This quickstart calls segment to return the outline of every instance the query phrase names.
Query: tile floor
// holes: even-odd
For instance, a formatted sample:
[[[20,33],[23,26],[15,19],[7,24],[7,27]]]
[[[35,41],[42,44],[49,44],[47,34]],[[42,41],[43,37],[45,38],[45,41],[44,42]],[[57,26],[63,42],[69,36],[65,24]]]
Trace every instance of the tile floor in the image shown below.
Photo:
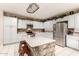
[[[12,44],[14,45],[9,45],[5,46],[2,48],[0,48],[0,56],[18,56],[18,48],[19,44]],[[64,48],[56,45],[55,50],[55,56],[79,56],[79,51],[74,50],[70,48],[64,47]]]
[[[56,45],[55,50],[56,48],[55,52],[55,56],[79,56],[79,51],[77,51],[67,47],[61,47]]]
[[[16,44],[8,45],[7,45],[2,48],[0,48],[0,56],[18,56],[19,55],[18,52],[19,44],[17,43]]]

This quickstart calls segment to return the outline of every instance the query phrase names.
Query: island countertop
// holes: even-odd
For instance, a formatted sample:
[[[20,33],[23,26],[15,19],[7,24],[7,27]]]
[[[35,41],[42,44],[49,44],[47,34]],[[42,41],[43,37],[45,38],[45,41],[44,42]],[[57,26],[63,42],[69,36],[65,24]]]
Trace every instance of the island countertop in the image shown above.
[[[55,56],[55,44],[56,46],[55,39],[54,41],[52,36],[54,35],[51,36],[52,33],[46,33],[48,32],[44,33],[35,33],[37,34],[33,37],[28,37],[30,36],[26,35],[26,33],[23,33],[19,34],[19,38],[17,39],[20,39],[24,41],[25,40],[30,50],[30,54],[33,56]]]
[[[40,36],[36,37],[27,37],[29,38],[24,37],[24,41],[25,39],[26,41],[29,45],[30,47],[34,47],[39,46],[44,44],[51,43],[55,42],[55,40],[49,38],[41,37],[43,36]]]

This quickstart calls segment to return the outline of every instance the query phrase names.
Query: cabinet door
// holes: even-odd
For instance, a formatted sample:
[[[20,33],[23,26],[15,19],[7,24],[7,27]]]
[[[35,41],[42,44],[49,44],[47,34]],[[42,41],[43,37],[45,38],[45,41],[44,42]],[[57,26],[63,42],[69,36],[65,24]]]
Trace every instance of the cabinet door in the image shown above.
[[[33,28],[39,29],[43,29],[43,23],[41,22],[33,21],[33,25],[34,27]]]
[[[68,28],[74,28],[75,24],[75,20],[74,22],[75,16],[74,15],[70,15],[69,17],[68,15]]]
[[[43,23],[41,22],[39,22],[39,28],[41,29],[45,28],[43,26]]]
[[[67,46],[75,49],[79,49],[78,46],[78,39],[74,37],[68,36],[67,37]]]
[[[79,39],[78,41],[78,50],[79,48]]]
[[[10,42],[18,42],[17,35],[17,31],[16,27],[11,27],[13,28],[10,28],[11,33],[11,37],[12,41]]]
[[[70,47],[77,49],[78,48],[78,44],[77,40],[73,39],[71,39],[70,44],[71,44]]]
[[[26,20],[23,20],[19,19],[18,22],[18,28],[26,28]]]
[[[75,15],[75,32],[79,32],[79,13],[78,13],[76,14]]]
[[[10,18],[12,17],[4,17],[4,44],[16,42],[17,40],[17,18],[12,18],[14,17]]]
[[[33,21],[33,28],[39,28],[39,23],[35,21]]]
[[[4,27],[4,41],[3,39],[4,43],[5,44],[10,43],[12,41],[11,36],[11,31],[10,27]]]
[[[53,30],[53,21],[48,21],[44,23],[44,26],[45,30]]]

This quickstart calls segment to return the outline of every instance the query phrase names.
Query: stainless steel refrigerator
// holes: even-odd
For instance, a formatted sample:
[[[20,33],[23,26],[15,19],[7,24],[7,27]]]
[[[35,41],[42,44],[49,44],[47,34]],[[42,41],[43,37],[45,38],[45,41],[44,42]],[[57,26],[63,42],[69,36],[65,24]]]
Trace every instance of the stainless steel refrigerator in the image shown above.
[[[56,44],[62,46],[62,47],[66,46],[66,41],[67,29],[67,24],[69,23],[65,22],[59,22],[53,25],[53,39],[56,40]]]

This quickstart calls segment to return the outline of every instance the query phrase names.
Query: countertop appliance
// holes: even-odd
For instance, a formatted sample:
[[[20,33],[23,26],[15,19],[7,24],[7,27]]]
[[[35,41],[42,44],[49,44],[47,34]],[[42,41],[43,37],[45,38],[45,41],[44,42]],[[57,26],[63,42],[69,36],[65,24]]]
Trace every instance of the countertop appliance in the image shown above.
[[[56,40],[56,44],[60,46],[65,47],[66,45],[66,38],[67,32],[68,22],[66,21],[64,22],[57,22],[57,23],[53,25],[53,39]]]

